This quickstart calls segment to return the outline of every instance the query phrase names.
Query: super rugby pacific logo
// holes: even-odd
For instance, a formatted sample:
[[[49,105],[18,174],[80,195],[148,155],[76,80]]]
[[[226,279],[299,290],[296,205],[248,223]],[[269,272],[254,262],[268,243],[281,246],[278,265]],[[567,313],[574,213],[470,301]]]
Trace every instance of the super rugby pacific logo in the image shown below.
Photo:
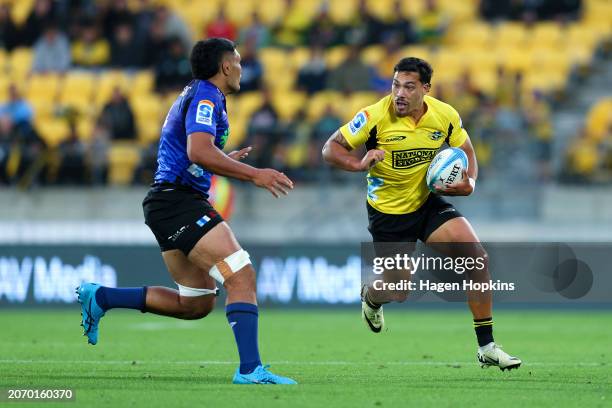
[[[438,150],[434,148],[432,149],[413,149],[394,151],[392,153],[392,158],[393,168],[398,169],[407,169],[421,164],[430,162],[435,156]]]
[[[350,132],[354,135],[355,134],[365,126],[367,121],[367,112],[363,111],[358,113],[357,114],[349,124],[349,128]]]

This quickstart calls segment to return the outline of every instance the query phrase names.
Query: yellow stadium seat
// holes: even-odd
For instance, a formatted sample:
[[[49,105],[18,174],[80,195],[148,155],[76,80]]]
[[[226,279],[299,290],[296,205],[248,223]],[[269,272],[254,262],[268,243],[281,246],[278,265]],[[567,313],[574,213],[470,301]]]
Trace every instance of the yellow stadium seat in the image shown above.
[[[110,71],[101,73],[96,86],[94,99],[96,107],[101,108],[110,100],[115,87],[118,87],[125,93],[131,90],[127,76],[125,75],[123,71]]]
[[[310,49],[306,47],[296,47],[291,51],[290,55],[291,65],[293,69],[298,70],[305,64],[309,61],[311,53]]]
[[[226,145],[224,149],[225,152],[230,152],[230,151],[245,147],[244,142],[247,136],[247,132],[248,120],[241,117],[231,118],[230,129],[230,134]]]
[[[160,136],[162,124],[157,121],[149,120],[138,120],[137,118],[136,126],[137,124],[138,138],[142,145],[147,145],[153,142],[158,141]]]
[[[512,48],[505,48],[499,47],[494,51],[497,56],[498,62],[503,67],[509,72],[524,72],[531,68],[531,53],[528,49],[520,47]]]
[[[349,50],[347,46],[335,46],[328,50],[327,50],[325,58],[328,65],[328,68],[332,69],[342,63],[346,58],[348,54],[348,50]]]
[[[69,128],[65,119],[40,119],[35,117],[35,126],[41,137],[50,148],[57,147],[60,143],[66,139],[69,133]]]
[[[34,99],[28,99],[28,101],[31,105],[34,111],[34,115],[38,121],[39,120],[43,121],[46,119],[52,118],[54,114],[55,105],[54,105],[53,101],[42,100]]]
[[[93,129],[95,121],[95,117],[87,116],[83,116],[78,119],[77,125],[77,133],[80,140],[86,141],[90,140],[93,133]]]
[[[428,47],[419,45],[412,45],[410,46],[406,46],[401,49],[400,53],[402,57],[417,57],[425,60],[429,62],[432,60],[431,53],[430,49]],[[435,69],[435,65],[433,68]]]
[[[386,52],[383,46],[379,45],[373,45],[366,48],[362,51],[361,56],[362,60],[367,64],[373,66],[377,66],[386,56]]]
[[[477,67],[475,66],[470,68],[470,72],[471,78],[475,86],[487,94],[491,95],[495,90],[497,86],[497,75],[494,69],[484,69],[481,67]]]
[[[31,11],[34,4],[34,0],[20,0],[18,1],[13,1],[12,3],[11,16],[14,23],[18,25],[22,25],[26,20]]]
[[[506,22],[501,24],[494,32],[496,46],[505,48],[512,47],[519,47],[525,45],[527,38],[527,31],[525,27],[522,23],[510,22]]]
[[[493,38],[493,31],[490,24],[479,22],[475,22],[468,24],[462,24],[451,33],[450,40],[460,48],[471,49],[487,49],[490,45]]]
[[[592,107],[587,115],[586,122],[587,133],[590,138],[600,142],[609,130],[612,123],[612,98],[609,98],[601,100]]]
[[[559,24],[554,22],[541,22],[536,24],[534,28],[527,33],[527,37],[530,44],[536,44],[550,48],[558,46],[561,41],[564,34]]]
[[[286,12],[286,2],[283,0],[265,0],[257,3],[256,9],[262,22],[267,25],[273,25],[282,19]],[[249,21],[251,20],[249,17]]]
[[[131,183],[133,179],[134,171],[140,160],[140,153],[139,146],[136,144],[128,142],[123,142],[119,143],[113,143],[109,151],[109,170],[108,177],[109,183],[116,185],[127,185]]]
[[[229,0],[224,3],[226,16],[229,20],[233,22],[238,26],[243,26],[248,24],[251,18],[252,13],[256,10],[255,4],[255,0]]]
[[[159,126],[161,124],[162,106],[162,102],[160,97],[154,94],[150,94],[145,96],[129,99],[133,111],[138,121],[146,121],[154,123]]]
[[[413,1],[402,1],[401,7],[403,16],[413,18],[417,18],[423,14],[424,10],[424,0],[415,0]]]
[[[375,92],[355,92],[350,96],[346,102],[340,105],[343,109],[342,116],[343,120],[347,122],[353,118],[355,114],[364,108],[377,102],[381,97]]]
[[[293,8],[301,15],[308,19],[312,19],[320,9],[322,4],[322,0],[295,0],[294,3]]]
[[[45,101],[50,103],[56,100],[57,95],[60,90],[60,76],[57,74],[48,73],[50,74],[35,74],[30,77],[25,94],[26,99],[30,100]]]
[[[33,54],[31,49],[27,48],[20,47],[15,49],[11,52],[10,59],[11,74],[22,75],[31,71]]]
[[[341,93],[333,91],[323,91],[315,94],[308,99],[307,113],[309,120],[315,121],[319,119],[329,105],[336,107],[340,106],[343,99]]]
[[[263,102],[263,98],[261,92],[248,92],[250,93],[239,94],[237,98],[232,98],[231,102],[227,103],[230,110],[228,113],[232,121],[230,123],[233,127],[233,121],[236,117],[245,118],[247,121],[255,111],[260,108]]]
[[[293,91],[291,92],[279,91],[274,93],[273,98],[273,104],[281,120],[289,120],[294,117],[295,113],[305,106],[306,97],[304,93]]]
[[[154,86],[155,80],[154,73],[150,70],[141,70],[131,76],[128,80],[130,92],[130,95],[133,96],[145,95],[154,92]]]
[[[369,12],[383,21],[388,20],[393,16],[393,6],[396,0],[367,0],[366,5]]]
[[[95,108],[95,101],[93,92],[96,82],[96,76],[90,73],[76,71],[69,71],[66,75],[61,85],[60,98],[60,102],[67,105],[73,105],[82,108],[86,108],[88,105],[90,109]]]
[[[567,80],[567,74],[559,71],[534,71],[525,73],[522,84],[523,90],[530,93],[536,90],[544,92],[559,90],[564,86]]]
[[[329,16],[332,21],[337,24],[344,25],[350,22],[357,12],[357,6],[358,0],[329,0]]]

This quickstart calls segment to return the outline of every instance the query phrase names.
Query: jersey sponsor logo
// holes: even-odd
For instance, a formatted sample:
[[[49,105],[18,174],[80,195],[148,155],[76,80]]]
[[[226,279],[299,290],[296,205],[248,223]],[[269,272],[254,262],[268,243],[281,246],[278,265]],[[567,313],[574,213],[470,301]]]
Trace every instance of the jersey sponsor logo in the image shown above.
[[[195,177],[202,177],[204,174],[204,170],[199,166],[193,163],[187,168],[187,171]]]
[[[406,136],[395,136],[388,138],[383,141],[385,142],[392,142],[401,141],[406,139]]]
[[[406,150],[392,151],[392,164],[394,169],[406,169],[414,167],[421,164],[430,162],[435,156],[438,150],[437,148],[432,148],[430,149],[410,149]]]
[[[197,106],[196,119],[196,123],[210,126],[212,123],[213,110],[215,105],[209,100],[200,100]]]
[[[211,218],[205,215],[197,221],[196,220],[196,224],[200,227],[202,227],[206,224],[211,220]]]
[[[350,132],[354,135],[366,125],[367,121],[367,112],[363,111],[358,113],[357,114],[349,124],[349,128]]]
[[[445,135],[440,131],[435,131],[430,134],[430,138],[435,141],[437,141],[441,139]]]

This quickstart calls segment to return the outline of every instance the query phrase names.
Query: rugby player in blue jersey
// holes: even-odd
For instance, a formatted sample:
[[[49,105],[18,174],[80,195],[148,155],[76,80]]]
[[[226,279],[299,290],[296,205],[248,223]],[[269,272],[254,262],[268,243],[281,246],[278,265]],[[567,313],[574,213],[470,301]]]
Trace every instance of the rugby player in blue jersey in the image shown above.
[[[82,312],[82,324],[89,343],[97,344],[99,322],[108,310],[115,308],[128,308],[183,319],[201,319],[212,311],[217,291],[216,282],[222,284],[227,291],[226,308],[227,319],[234,333],[240,359],[240,365],[233,376],[233,382],[239,384],[296,384],[294,380],[273,374],[261,363],[258,348],[258,310],[256,298],[256,278],[248,253],[240,246],[228,225],[208,202],[208,192],[212,173],[251,182],[278,197],[293,188],[293,183],[284,174],[272,169],[258,169],[239,161],[251,151],[250,147],[227,154],[222,151],[230,133],[226,105],[226,95],[239,92],[241,73],[240,57],[233,42],[218,37],[197,42],[193,49],[190,59],[194,79],[186,86],[169,111],[162,127],[158,155],[158,166],[152,187],[143,202],[145,221],[158,241],[166,266],[179,290],[163,287],[110,288],[91,283],[83,283],[76,289]]]

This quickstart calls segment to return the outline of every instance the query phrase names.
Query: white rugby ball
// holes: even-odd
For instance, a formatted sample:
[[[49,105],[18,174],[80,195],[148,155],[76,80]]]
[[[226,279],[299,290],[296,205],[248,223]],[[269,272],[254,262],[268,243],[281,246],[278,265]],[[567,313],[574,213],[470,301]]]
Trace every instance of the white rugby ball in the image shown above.
[[[461,180],[463,169],[468,170],[468,161],[467,156],[462,149],[451,147],[440,151],[434,158],[430,164],[426,176],[426,182],[430,191],[435,192],[437,187],[444,188]]]

